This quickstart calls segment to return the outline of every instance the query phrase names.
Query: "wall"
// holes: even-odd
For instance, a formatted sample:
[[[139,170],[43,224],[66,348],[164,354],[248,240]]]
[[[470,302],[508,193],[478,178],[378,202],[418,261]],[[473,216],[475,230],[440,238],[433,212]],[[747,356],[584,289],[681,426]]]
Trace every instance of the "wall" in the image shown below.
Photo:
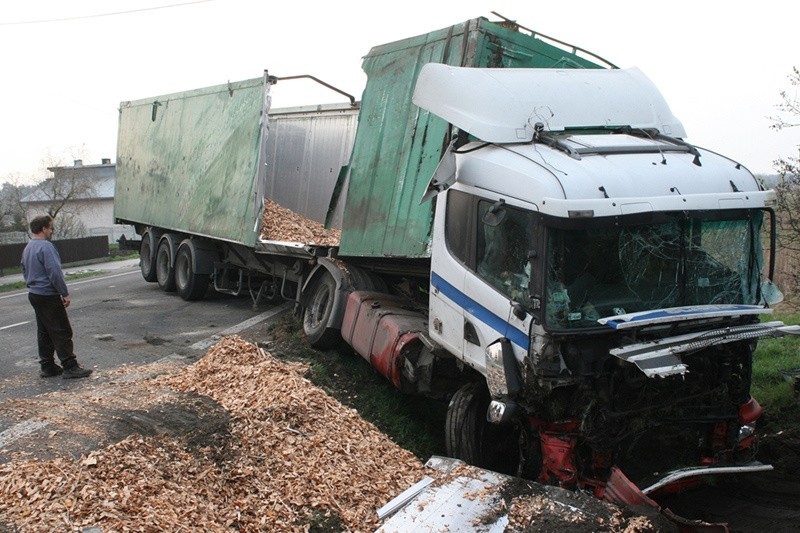
[[[109,257],[108,239],[104,236],[98,237],[88,237],[76,239],[67,239],[52,242],[58,250],[63,264],[79,262],[92,259]],[[0,246],[0,269],[19,267],[23,251],[27,243],[17,243]]]

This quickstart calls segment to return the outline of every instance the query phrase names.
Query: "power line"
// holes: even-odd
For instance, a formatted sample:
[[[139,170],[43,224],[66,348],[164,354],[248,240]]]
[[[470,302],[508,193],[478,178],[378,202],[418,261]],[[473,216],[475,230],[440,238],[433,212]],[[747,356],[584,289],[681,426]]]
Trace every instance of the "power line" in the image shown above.
[[[129,14],[133,13],[157,10],[203,3],[212,2],[216,0],[195,0],[195,1],[144,8],[122,11],[99,14],[67,17],[62,18],[33,20],[12,22],[0,22],[0,26],[25,25],[69,21],[105,17]]]

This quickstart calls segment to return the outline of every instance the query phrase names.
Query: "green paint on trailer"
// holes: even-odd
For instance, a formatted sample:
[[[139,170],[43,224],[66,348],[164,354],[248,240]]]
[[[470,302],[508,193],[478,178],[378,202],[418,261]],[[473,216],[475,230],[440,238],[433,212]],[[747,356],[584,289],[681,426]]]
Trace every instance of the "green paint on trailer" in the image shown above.
[[[479,18],[427,34],[373,48],[364,59],[363,68],[369,79],[362,100],[357,134],[350,163],[350,172],[343,217],[339,256],[429,258],[434,203],[420,204],[420,200],[449,140],[449,125],[441,119],[418,108],[411,101],[418,74],[424,63],[435,62],[458,66],[501,68],[602,68],[596,64],[535,37]]]
[[[256,241],[256,222],[262,200],[256,189],[262,113],[264,104],[264,78],[249,80],[121,104],[114,217],[127,221],[254,246]]]

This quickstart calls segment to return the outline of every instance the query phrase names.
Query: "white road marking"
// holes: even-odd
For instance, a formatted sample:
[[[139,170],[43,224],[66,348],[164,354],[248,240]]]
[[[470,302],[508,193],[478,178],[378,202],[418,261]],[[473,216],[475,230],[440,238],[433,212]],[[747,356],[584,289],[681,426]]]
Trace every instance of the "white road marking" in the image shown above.
[[[190,346],[191,349],[198,350],[206,350],[219,341],[221,337],[238,333],[254,325],[269,319],[282,313],[290,309],[294,304],[294,302],[288,301],[263,313],[244,321],[208,338],[197,342]]]
[[[141,272],[137,269],[132,271],[116,274],[105,276],[88,278],[77,281],[67,281],[68,286],[71,286],[98,281],[115,278],[132,274],[137,274]]]
[[[25,321],[23,322],[17,323],[6,326],[0,327],[0,331],[3,330],[12,328],[18,326],[27,324],[31,322],[32,321]]]
[[[24,292],[19,292],[0,296],[0,300],[9,298],[19,296],[27,295],[29,293],[26,291],[22,291]]]
[[[31,434],[40,429],[50,424],[48,422],[31,420],[26,420],[16,424],[1,432],[0,433],[0,449],[26,436]]]

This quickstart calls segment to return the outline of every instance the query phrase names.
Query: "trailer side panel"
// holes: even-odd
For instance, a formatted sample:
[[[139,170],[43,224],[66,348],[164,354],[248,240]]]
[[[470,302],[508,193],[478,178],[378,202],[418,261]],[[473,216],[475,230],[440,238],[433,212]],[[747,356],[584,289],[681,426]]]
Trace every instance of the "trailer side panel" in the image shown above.
[[[600,68],[597,64],[533,36],[480,19],[473,20],[424,35],[372,48],[364,60],[363,68],[369,79],[363,95],[358,132],[353,152],[343,217],[340,256],[430,258],[431,225],[433,216],[431,201],[420,205],[420,200],[449,140],[451,128],[443,120],[416,107],[410,100],[422,65],[432,62],[475,67],[515,67]]]

